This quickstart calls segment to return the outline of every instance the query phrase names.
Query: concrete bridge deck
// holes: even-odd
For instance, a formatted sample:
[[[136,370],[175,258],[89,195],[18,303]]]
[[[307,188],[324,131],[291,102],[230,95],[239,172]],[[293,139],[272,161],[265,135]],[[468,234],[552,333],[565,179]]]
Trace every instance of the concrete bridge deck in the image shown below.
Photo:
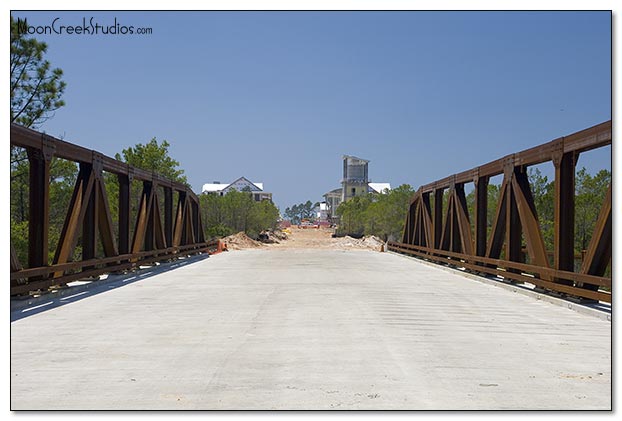
[[[15,310],[11,327],[11,409],[330,409],[611,409],[611,322],[480,282],[394,254],[363,251],[308,250],[248,250],[220,254],[157,275],[122,279],[99,292],[55,300],[58,304],[26,312]]]

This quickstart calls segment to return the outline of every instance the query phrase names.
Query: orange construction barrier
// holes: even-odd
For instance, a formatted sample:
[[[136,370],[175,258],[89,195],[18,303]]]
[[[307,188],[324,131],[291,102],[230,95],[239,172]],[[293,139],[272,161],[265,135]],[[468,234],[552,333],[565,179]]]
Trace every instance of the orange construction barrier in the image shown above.
[[[221,240],[218,240],[217,245],[217,247],[216,251],[208,253],[211,255],[220,253],[224,251],[228,251],[227,246],[225,242]]]

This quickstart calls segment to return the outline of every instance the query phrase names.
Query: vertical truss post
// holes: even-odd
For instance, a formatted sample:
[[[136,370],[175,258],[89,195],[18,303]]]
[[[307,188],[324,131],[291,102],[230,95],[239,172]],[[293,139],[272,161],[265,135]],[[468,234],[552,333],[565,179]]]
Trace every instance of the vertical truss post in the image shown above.
[[[167,245],[170,246],[173,244],[173,192],[171,187],[164,187],[164,226],[165,240]]]
[[[199,220],[199,208],[198,203],[193,200],[191,203],[192,203],[192,218],[194,231],[193,234],[194,242],[197,242],[199,238],[199,231],[200,227]]]
[[[574,252],[575,196],[575,178],[576,154],[573,152],[563,153],[563,139],[556,148],[553,154],[553,162],[555,169],[554,232],[554,267],[559,270],[574,271]],[[572,285],[572,281],[555,279],[556,282],[568,285]]]
[[[433,233],[434,241],[433,246],[436,250],[441,248],[441,239],[443,231],[443,197],[444,189],[439,188],[434,190],[434,203],[433,226]]]
[[[29,165],[29,225],[28,248],[28,266],[33,267],[48,266],[48,243],[49,221],[49,196],[50,168],[53,151],[53,144],[46,147],[44,138],[44,147],[43,151],[27,149]]]
[[[102,156],[93,151],[92,161],[89,169],[93,183],[93,187],[88,196],[84,197],[86,205],[86,209],[84,217],[82,221],[82,260],[88,260],[96,257],[97,245],[97,234],[98,222],[100,211],[100,197],[105,193],[101,191],[102,187],[101,179],[102,177],[103,161]]]
[[[475,187],[475,202],[474,206],[475,220],[475,252],[476,256],[486,256],[487,236],[487,229],[488,191],[489,177],[484,176],[482,177],[478,176],[474,181]]]
[[[82,196],[84,213],[81,219],[82,225],[82,260],[87,260],[92,258],[95,256],[96,244],[96,208],[95,210],[96,204],[95,196],[92,192],[97,190],[97,185],[94,181],[93,170],[93,165],[92,164],[81,163],[80,166],[88,176],[85,176],[90,180],[91,189],[87,191],[85,190]]]
[[[118,222],[119,238],[118,242],[119,254],[128,254],[130,250],[130,188],[133,175],[131,174],[126,175],[120,174],[118,177],[119,186],[118,209]]]

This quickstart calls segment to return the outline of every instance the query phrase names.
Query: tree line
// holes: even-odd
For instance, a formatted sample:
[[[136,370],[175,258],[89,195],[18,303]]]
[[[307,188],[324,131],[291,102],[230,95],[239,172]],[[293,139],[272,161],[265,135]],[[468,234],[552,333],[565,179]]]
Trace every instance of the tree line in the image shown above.
[[[291,207],[286,208],[283,214],[284,218],[289,220],[292,224],[296,225],[300,224],[303,219],[311,219],[316,217],[314,210],[319,206],[319,202],[313,203],[309,200],[304,203],[296,204]]]
[[[339,216],[339,225],[337,229],[337,234],[358,236],[365,235],[375,235],[385,240],[401,241],[401,237],[409,204],[414,192],[413,188],[406,183],[394,189],[381,194],[369,194],[355,197],[339,205],[335,213]]]

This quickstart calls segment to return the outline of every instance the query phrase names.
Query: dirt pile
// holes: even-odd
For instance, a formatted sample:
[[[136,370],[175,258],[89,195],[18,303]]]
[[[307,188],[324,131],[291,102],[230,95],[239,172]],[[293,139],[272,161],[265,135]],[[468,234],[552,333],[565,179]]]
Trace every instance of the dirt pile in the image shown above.
[[[261,242],[254,240],[247,235],[243,232],[239,232],[239,233],[225,237],[222,239],[225,243],[228,250],[239,250],[253,248],[259,248],[263,246]]]
[[[282,241],[287,240],[288,236],[285,232],[278,230],[272,231],[262,231],[259,235],[258,240],[263,243],[270,244],[280,243]]]
[[[364,249],[368,249],[377,251],[381,251],[384,243],[381,239],[375,236],[366,236],[362,238],[358,239],[348,236],[343,237],[338,237],[334,239],[334,245],[338,247],[349,248]]]

